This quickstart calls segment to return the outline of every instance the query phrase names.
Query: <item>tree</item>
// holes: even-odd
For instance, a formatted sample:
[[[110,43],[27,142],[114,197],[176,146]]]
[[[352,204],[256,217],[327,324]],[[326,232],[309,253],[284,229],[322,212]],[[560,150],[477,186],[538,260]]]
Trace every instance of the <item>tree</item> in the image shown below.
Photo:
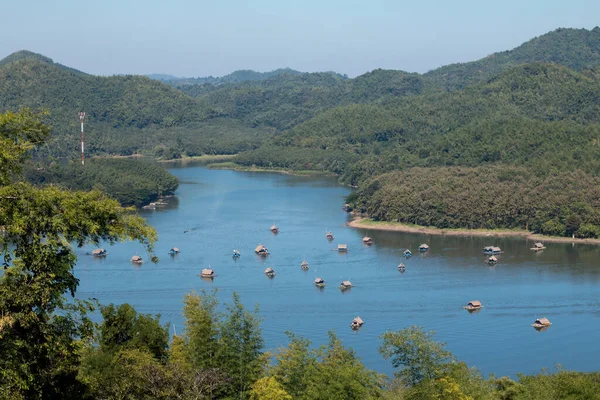
[[[138,314],[132,306],[128,304],[123,304],[117,307],[111,304],[100,308],[104,320],[101,326],[101,335],[100,342],[103,350],[115,352],[114,351],[123,348],[132,348],[149,351],[157,360],[162,360],[166,358],[169,338],[169,325],[160,326],[160,314],[155,317],[145,314]]]
[[[75,295],[78,283],[73,273],[76,258],[71,243],[79,246],[104,240],[111,243],[126,239],[140,240],[150,252],[157,235],[141,218],[98,191],[84,192],[67,192],[54,187],[37,189],[27,184],[10,182],[11,175],[19,169],[18,162],[22,161],[27,151],[47,137],[48,131],[38,116],[25,109],[18,113],[0,114],[0,216],[0,247],[4,260],[4,273],[0,280],[0,314],[2,321],[0,348],[0,396],[35,398],[80,398],[85,388],[77,378],[81,340],[92,335],[93,325],[85,313],[94,307],[91,303],[74,300],[67,303],[64,294]]]
[[[444,349],[444,344],[436,342],[432,339],[435,332],[426,332],[420,327],[413,326],[396,332],[387,332],[382,335],[383,342],[379,350],[385,359],[391,359],[393,367],[400,370],[393,374],[402,379],[409,385],[415,385],[425,380],[437,378],[443,376],[448,364],[455,362],[454,356],[448,351]]]
[[[252,386],[250,393],[250,400],[292,400],[292,398],[283,388],[277,381],[274,377],[263,377],[255,382]]]

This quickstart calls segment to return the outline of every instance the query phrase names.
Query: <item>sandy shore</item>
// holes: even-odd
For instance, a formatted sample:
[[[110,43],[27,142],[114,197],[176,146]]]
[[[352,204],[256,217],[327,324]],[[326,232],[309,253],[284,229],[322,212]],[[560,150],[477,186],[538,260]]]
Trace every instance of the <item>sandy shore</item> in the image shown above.
[[[584,239],[564,237],[555,237],[536,234],[523,230],[508,230],[456,229],[441,229],[433,227],[424,227],[384,221],[376,221],[366,218],[358,217],[348,223],[348,226],[355,228],[388,231],[392,231],[436,235],[463,236],[500,237],[523,237],[528,240],[544,242],[581,243],[586,244],[600,244],[600,239]]]

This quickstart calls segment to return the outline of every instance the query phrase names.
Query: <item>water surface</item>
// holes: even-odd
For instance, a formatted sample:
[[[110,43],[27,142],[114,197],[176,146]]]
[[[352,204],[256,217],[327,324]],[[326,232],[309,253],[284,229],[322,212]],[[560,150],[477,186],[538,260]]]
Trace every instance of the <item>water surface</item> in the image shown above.
[[[269,350],[287,343],[286,330],[304,336],[317,345],[327,341],[327,331],[335,331],[346,345],[353,347],[367,366],[388,374],[392,372],[391,366],[378,355],[379,337],[383,332],[418,325],[437,332],[436,338],[447,343],[449,349],[459,358],[489,374],[514,376],[517,372],[536,373],[543,367],[553,368],[557,362],[567,368],[588,371],[599,369],[600,348],[595,342],[600,326],[600,272],[597,246],[549,243],[546,250],[536,254],[528,249],[533,245],[522,238],[449,237],[357,230],[345,227],[348,215],[340,209],[349,189],[338,184],[334,178],[295,177],[281,174],[209,170],[198,166],[170,169],[182,181],[176,197],[160,210],[141,212],[160,235],[155,250],[161,261],[157,264],[146,262],[139,268],[128,261],[134,253],[146,256],[138,243],[123,243],[110,247],[107,258],[95,258],[85,255],[91,248],[80,249],[76,272],[81,281],[77,297],[95,297],[103,304],[129,302],[140,312],[161,314],[163,321],[172,323],[178,332],[183,328],[182,301],[184,293],[218,287],[221,300],[229,301],[234,290],[249,308],[259,303],[264,337]],[[504,251],[495,267],[487,266],[481,249],[487,245],[500,246]],[[548,317],[554,324],[547,330],[539,333],[529,325],[538,317]],[[481,300],[485,307],[479,312],[471,314],[461,308],[468,300]],[[265,259],[255,256],[253,250],[260,243],[268,247],[272,255]],[[211,281],[197,276],[201,269],[211,266],[218,275]],[[353,332],[348,325],[356,315],[366,322],[361,330]],[[355,286],[344,293],[337,288],[341,280],[350,280]],[[325,279],[328,285],[322,291],[312,284],[316,276]],[[349,253],[341,254],[335,250],[338,243],[349,244]],[[426,241],[432,249],[423,255],[418,252],[418,245]],[[360,240],[366,233],[375,240],[372,246],[363,245]],[[275,268],[276,278],[270,279],[263,274],[266,267]],[[174,258],[166,252],[175,245],[182,252]],[[243,253],[239,260],[232,259],[231,252],[236,247]],[[401,254],[406,247],[413,251],[413,257],[407,260]],[[329,243],[324,236],[327,230],[334,232],[335,240]],[[311,268],[304,272],[299,266],[305,257]],[[268,230],[275,223],[281,230],[277,236]],[[403,275],[396,268],[401,261],[407,266]]]

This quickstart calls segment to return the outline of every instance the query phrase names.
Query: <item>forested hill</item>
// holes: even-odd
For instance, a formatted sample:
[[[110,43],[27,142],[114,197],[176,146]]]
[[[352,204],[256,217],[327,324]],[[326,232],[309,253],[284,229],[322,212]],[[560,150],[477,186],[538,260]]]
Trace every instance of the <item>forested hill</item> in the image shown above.
[[[400,97],[420,94],[434,89],[421,75],[400,71],[378,69],[353,79],[347,79],[338,74],[324,73],[284,74],[261,81],[249,81],[238,84],[214,86],[208,85],[182,85],[177,88],[204,101],[220,113],[238,119],[251,126],[265,126],[280,130],[289,129],[327,109],[346,104],[375,102],[388,97]]]
[[[571,29],[561,28],[530,40],[515,49],[496,53],[477,61],[447,65],[429,72],[423,75],[433,80],[436,84],[444,87],[449,90],[461,88],[471,84],[487,80],[505,70],[514,66],[534,62],[542,62],[560,64],[579,71],[600,66],[600,26],[591,30],[581,29]]]
[[[347,182],[357,184],[368,177],[391,170],[420,166],[426,167],[454,165],[471,166],[493,163],[521,164],[542,171],[581,169],[594,174],[600,173],[600,155],[598,141],[600,134],[600,75],[592,71],[578,72],[554,64],[532,64],[513,68],[488,82],[454,92],[416,96],[392,100],[376,105],[360,104],[334,108],[277,136],[271,145],[237,156],[237,162],[250,165],[273,166],[303,169],[323,169],[341,173]]]
[[[184,151],[189,155],[196,155],[210,152],[233,153],[253,148],[260,143],[261,132],[249,128],[234,120],[218,120],[219,114],[202,99],[193,98],[163,83],[140,76],[119,76],[103,77],[90,75],[62,66],[43,56],[28,52],[18,52],[0,61],[0,111],[29,107],[35,110],[46,109],[49,113],[49,120],[53,130],[53,139],[48,143],[53,156],[65,156],[77,151],[79,130],[78,111],[86,111],[86,129],[88,133],[88,151],[92,154],[108,153],[126,155],[134,153],[181,155]]]
[[[238,70],[221,77],[212,77],[214,76],[191,78],[184,78],[161,74],[152,74],[147,76],[153,79],[160,80],[173,86],[194,85],[218,85],[232,83],[239,83],[249,81],[260,81],[282,75],[297,75],[303,73],[289,68],[280,68],[275,70],[267,72],[259,72],[251,70]]]

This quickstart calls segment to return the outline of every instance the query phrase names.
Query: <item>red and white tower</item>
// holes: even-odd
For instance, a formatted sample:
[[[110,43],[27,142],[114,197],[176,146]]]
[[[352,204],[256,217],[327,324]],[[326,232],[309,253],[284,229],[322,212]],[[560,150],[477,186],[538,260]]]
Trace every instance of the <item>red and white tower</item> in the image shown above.
[[[83,166],[84,164],[84,124],[85,112],[80,112],[79,114],[81,126],[81,162]]]

